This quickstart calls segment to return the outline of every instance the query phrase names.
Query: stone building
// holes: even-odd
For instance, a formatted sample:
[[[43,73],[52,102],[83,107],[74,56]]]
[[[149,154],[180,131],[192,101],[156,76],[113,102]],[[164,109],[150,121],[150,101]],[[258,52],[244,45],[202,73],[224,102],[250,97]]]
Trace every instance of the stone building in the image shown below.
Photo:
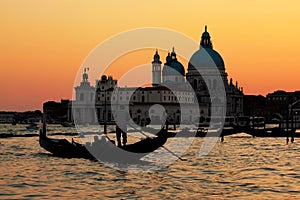
[[[198,98],[198,102],[205,103],[210,107],[212,101],[223,101],[216,96],[213,100],[211,97],[213,93],[219,94],[223,89],[222,85],[218,82],[218,78],[221,77],[223,82],[226,95],[226,116],[232,116],[234,117],[243,115],[243,93],[242,88],[239,87],[237,81],[234,85],[232,79],[228,80],[228,75],[226,71],[224,62],[220,54],[216,51],[213,48],[210,35],[207,31],[207,27],[205,25],[205,30],[202,35],[199,47],[199,50],[194,53],[190,59],[186,76],[187,81],[192,85]]]
[[[70,114],[68,110],[70,101],[61,99],[61,101],[60,102],[50,101],[43,103],[43,111],[46,117],[46,122],[49,123],[54,123],[54,124],[66,122],[71,117],[67,115]]]
[[[3,122],[3,124],[8,123],[12,123],[14,120],[16,113],[17,112],[12,112],[0,111],[0,121],[1,125]]]
[[[101,79],[101,84],[97,87],[96,94],[96,108],[97,118],[100,123],[112,123],[115,121],[113,112],[128,109],[130,117],[134,122],[141,125],[145,125],[151,122],[159,124],[163,119],[163,116],[171,124],[183,122],[185,123],[192,122],[196,122],[200,119],[196,118],[198,113],[194,113],[198,110],[193,107],[198,106],[195,102],[195,98],[194,93],[186,90],[178,89],[174,90],[164,86],[158,85],[151,87],[138,88],[130,87],[117,87],[115,88],[117,81],[104,75]],[[161,108],[156,106],[161,105],[167,112],[167,116],[162,115]],[[184,106],[185,110],[180,108],[179,104]],[[102,85],[110,86],[108,87],[102,87]]]
[[[238,87],[238,83],[234,84],[232,79],[228,80],[223,59],[213,48],[206,26],[201,38],[199,50],[194,53],[189,62],[186,74],[184,66],[178,61],[174,46],[172,52],[167,54],[165,63],[162,65],[158,51],[155,52],[152,63],[152,87],[137,88],[133,87],[119,87],[116,80],[109,76],[103,75],[100,80],[96,80],[96,85],[92,87],[88,79],[87,69],[85,69],[82,77],[82,81],[79,86],[75,87],[75,99],[72,103],[72,110],[75,123],[82,123],[86,124],[99,123],[114,123],[121,110],[128,111],[129,114],[128,119],[133,121],[138,124],[144,125],[156,122],[158,123],[165,120],[170,124],[189,123],[199,123],[199,118],[210,118],[212,111],[211,104],[220,105],[219,109],[228,116],[235,117],[243,115],[243,93],[242,89]],[[225,99],[214,97],[217,95],[211,95],[221,93],[224,89]],[[219,87],[216,76],[221,77],[223,88]],[[163,108],[166,112],[166,116],[163,116]],[[224,108],[224,103],[228,109]]]
[[[244,115],[247,116],[253,116],[264,117],[266,114],[266,97],[265,97],[261,95],[244,95],[243,99],[244,111]]]
[[[300,121],[300,91],[291,92],[287,92],[282,90],[278,90],[274,92],[267,94],[266,99],[266,118],[267,120],[271,120],[275,118],[280,120],[281,119],[286,119],[288,114],[288,112],[292,112],[294,113],[290,113],[290,118],[289,116],[290,119],[292,114],[293,115],[295,119],[299,119]],[[293,107],[289,108],[289,106],[290,105]],[[293,110],[289,111],[289,109]]]
[[[97,121],[95,113],[95,87],[91,85],[88,79],[88,68],[85,68],[82,76],[82,80],[79,86],[75,87],[75,100],[71,102],[70,107],[69,105],[68,117],[69,121],[73,121],[78,124],[95,124]]]

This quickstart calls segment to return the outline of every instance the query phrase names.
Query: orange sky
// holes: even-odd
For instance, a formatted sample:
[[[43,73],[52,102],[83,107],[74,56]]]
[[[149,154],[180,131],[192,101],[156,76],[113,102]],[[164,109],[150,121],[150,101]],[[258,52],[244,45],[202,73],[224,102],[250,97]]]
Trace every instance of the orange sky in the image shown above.
[[[229,77],[239,81],[239,85],[243,87],[246,94],[266,94],[278,89],[283,89],[289,91],[300,90],[299,76],[300,72],[299,60],[300,32],[300,1],[296,0],[283,1],[260,0],[244,1],[229,0],[201,1],[197,0],[185,1],[132,0],[128,1],[46,0],[28,0],[24,1],[12,0],[1,0],[0,5],[0,64],[1,68],[0,79],[0,110],[14,110],[18,111],[36,109],[40,109],[43,101],[65,99],[70,98],[73,91],[73,84],[77,71],[85,58],[96,45],[115,34],[132,29],[146,27],[161,27],[175,30],[189,36],[198,42],[206,24],[211,35],[214,47],[223,57]],[[151,61],[153,55],[146,55],[140,58],[145,62]],[[130,62],[120,66],[120,68],[126,68]],[[162,60],[166,57],[163,53]]]

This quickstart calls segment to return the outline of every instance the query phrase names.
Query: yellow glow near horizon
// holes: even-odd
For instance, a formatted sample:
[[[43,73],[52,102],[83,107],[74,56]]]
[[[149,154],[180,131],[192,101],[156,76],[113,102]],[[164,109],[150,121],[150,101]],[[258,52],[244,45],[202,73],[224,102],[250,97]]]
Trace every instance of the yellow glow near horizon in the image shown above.
[[[223,57],[229,76],[239,81],[239,85],[243,87],[246,94],[264,94],[280,88],[289,91],[300,90],[299,78],[300,16],[299,10],[300,4],[299,0],[291,0],[287,2],[266,0],[238,1],[231,0],[201,1],[196,0],[186,1],[160,1],[156,0],[148,1],[95,1],[47,0],[43,1],[33,0],[22,1],[12,0],[2,0],[0,4],[0,58],[1,62],[0,85],[1,98],[0,103],[0,110],[17,110],[40,109],[43,101],[65,98],[71,98],[73,83],[77,72],[84,59],[95,46],[114,34],[131,29],[153,26],[172,29],[181,32],[199,42],[204,26],[208,24],[208,30],[211,35],[214,47]],[[147,51],[141,62],[151,62],[154,51],[149,55]],[[164,62],[164,54],[161,58]]]

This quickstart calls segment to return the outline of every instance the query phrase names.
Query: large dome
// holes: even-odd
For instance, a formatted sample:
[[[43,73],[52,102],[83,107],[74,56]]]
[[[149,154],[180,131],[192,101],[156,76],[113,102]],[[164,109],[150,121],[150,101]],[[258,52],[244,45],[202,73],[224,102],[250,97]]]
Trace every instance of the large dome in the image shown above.
[[[205,30],[202,35],[200,43],[200,47],[199,50],[194,53],[190,59],[188,66],[188,70],[195,69],[195,68],[199,69],[216,67],[220,70],[225,70],[224,62],[222,58],[218,52],[214,50],[213,51],[213,46],[211,41],[210,39],[210,35],[207,31],[207,26],[205,26]]]
[[[222,58],[219,53],[211,48],[202,48],[202,46],[199,50],[194,53],[190,59],[188,66],[188,70],[195,69],[195,68],[199,69],[204,68],[216,67],[221,70],[225,70],[225,67],[224,62]]]

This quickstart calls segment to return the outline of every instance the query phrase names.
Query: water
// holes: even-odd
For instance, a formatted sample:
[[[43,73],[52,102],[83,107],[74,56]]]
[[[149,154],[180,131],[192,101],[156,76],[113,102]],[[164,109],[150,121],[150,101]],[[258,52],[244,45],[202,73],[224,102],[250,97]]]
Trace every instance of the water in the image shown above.
[[[0,199],[23,199],[72,198],[105,199],[134,199],[138,198],[151,199],[237,199],[251,199],[255,198],[274,199],[300,199],[300,171],[299,166],[300,156],[300,139],[296,138],[295,143],[287,145],[284,138],[253,138],[243,135],[225,137],[225,143],[218,142],[210,154],[202,159],[198,158],[198,150],[204,138],[195,138],[192,145],[183,157],[184,161],[178,160],[174,163],[155,172],[133,173],[119,171],[106,166],[100,163],[82,159],[68,159],[52,157],[38,145],[38,137],[22,138],[0,138],[0,168],[1,172],[0,181]],[[0,125],[1,134],[15,131],[15,134],[26,133],[22,128],[22,124],[16,127]],[[52,125],[49,129],[54,131],[71,132],[75,130]]]

